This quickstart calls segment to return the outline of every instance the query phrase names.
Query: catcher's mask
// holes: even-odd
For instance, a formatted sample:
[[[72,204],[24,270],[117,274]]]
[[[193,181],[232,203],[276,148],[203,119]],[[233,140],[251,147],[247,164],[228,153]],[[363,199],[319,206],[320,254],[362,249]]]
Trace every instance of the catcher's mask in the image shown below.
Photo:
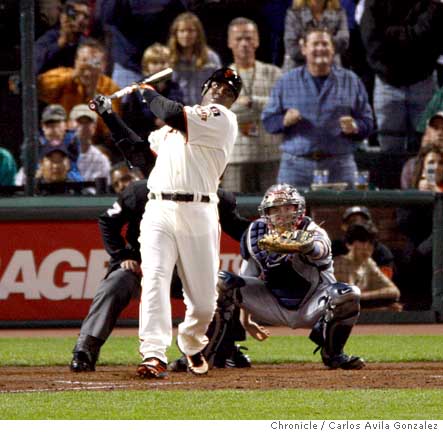
[[[305,214],[305,209],[306,209],[304,197],[298,192],[296,188],[288,184],[283,183],[271,186],[266,192],[258,209],[261,217],[265,218],[268,228],[271,233],[281,233],[285,231],[297,229]],[[269,210],[272,208],[286,206],[291,205],[296,208],[290,212],[280,212],[271,215]]]
[[[234,93],[236,100],[239,95],[242,88],[242,81],[240,77],[237,72],[229,68],[225,67],[217,70],[203,83],[202,88],[201,95],[203,96],[208,90],[213,82],[224,83],[228,85]]]

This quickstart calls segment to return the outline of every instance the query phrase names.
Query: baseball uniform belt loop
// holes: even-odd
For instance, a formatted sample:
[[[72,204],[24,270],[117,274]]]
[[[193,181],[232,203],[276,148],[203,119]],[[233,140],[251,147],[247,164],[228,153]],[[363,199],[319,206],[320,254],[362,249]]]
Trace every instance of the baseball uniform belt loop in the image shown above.
[[[162,193],[164,192],[159,193],[149,192],[149,199],[157,199],[174,201],[179,202],[194,202],[192,201],[208,203],[210,202],[210,195],[200,195],[199,197],[194,196],[194,194],[182,193]],[[200,199],[194,199],[198,198]]]

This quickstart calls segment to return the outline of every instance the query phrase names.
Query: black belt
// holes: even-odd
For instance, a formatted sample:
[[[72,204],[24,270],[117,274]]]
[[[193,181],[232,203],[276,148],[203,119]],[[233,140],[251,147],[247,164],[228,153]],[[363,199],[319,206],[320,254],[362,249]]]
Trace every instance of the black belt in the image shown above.
[[[297,155],[297,157],[304,158],[316,161],[324,160],[325,159],[332,158],[339,155],[337,155],[324,153],[318,152],[314,152],[305,154],[299,155]]]
[[[158,199],[156,195],[161,195],[161,199],[164,200],[168,200],[182,202],[191,202],[195,201],[194,198],[194,194],[178,193],[163,193],[163,192],[159,194],[152,193],[148,194],[150,199]],[[202,202],[209,203],[210,201],[210,196],[208,195],[201,195],[199,200],[198,201],[198,202]]]

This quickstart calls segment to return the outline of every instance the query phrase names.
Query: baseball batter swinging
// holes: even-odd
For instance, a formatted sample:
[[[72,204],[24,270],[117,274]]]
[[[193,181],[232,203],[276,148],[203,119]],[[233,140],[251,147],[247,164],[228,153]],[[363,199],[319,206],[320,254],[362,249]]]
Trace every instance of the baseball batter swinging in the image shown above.
[[[173,270],[176,264],[182,284],[186,311],[184,320],[178,327],[177,345],[187,358],[188,368],[192,373],[200,375],[208,373],[208,364],[201,352],[208,341],[205,334],[216,308],[217,293],[216,288],[219,263],[219,247],[220,231],[217,207],[217,190],[220,178],[226,166],[237,135],[237,118],[229,109],[240,93],[242,82],[236,72],[228,68],[221,68],[209,77],[202,87],[202,104],[190,108],[162,97],[153,87],[144,94],[150,110],[167,124],[149,135],[150,147],[158,156],[148,180],[149,198],[140,227],[141,265],[143,275],[139,322],[140,353],[144,357],[137,370],[138,375],[145,378],[165,378],[167,362],[166,351],[172,340],[172,327],[169,291]]]

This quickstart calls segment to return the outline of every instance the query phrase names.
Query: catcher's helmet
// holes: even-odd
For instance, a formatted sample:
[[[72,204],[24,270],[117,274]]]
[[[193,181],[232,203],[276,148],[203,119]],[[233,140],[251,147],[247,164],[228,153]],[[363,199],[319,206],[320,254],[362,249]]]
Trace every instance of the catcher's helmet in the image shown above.
[[[201,92],[202,96],[207,92],[212,82],[217,82],[224,83],[228,84],[234,93],[237,99],[242,88],[242,81],[240,77],[237,72],[232,69],[224,67],[217,70],[203,83]]]
[[[268,188],[258,208],[261,217],[265,218],[270,231],[282,231],[294,229],[298,226],[305,215],[306,206],[304,197],[298,192],[296,188],[286,183],[276,184]],[[269,209],[286,205],[293,205],[296,207],[295,211],[290,214],[287,219],[283,219],[280,217],[278,221],[269,214]]]

